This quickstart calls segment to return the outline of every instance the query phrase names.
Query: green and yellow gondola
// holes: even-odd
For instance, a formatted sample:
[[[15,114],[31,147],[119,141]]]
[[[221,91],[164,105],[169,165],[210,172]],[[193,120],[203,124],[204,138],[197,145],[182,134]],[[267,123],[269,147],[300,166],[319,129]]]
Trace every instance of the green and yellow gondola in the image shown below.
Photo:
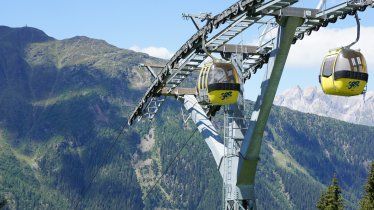
[[[325,58],[321,67],[319,78],[320,83],[324,93],[330,95],[349,96],[353,96],[361,94],[364,92],[368,79],[367,67],[365,59],[361,52],[357,50],[353,50],[348,48],[344,48],[331,49]]]
[[[232,104],[236,103],[240,92],[240,81],[236,70],[232,63],[223,61],[212,61],[204,64],[201,70],[199,75],[197,87],[198,93],[200,99],[200,103],[204,104],[217,105],[225,105]]]

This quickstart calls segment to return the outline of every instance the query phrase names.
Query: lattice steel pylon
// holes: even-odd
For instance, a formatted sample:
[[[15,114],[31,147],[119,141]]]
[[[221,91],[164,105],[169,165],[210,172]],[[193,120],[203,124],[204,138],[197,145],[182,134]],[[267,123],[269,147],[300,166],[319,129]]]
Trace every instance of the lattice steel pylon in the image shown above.
[[[247,129],[247,121],[244,117],[241,110],[238,109],[233,106],[226,106],[224,113],[224,147],[223,166],[224,170],[223,183],[223,209],[238,209],[239,207],[244,208],[245,204],[243,205],[242,201],[238,199],[237,195],[236,184],[236,175],[237,167],[239,159],[239,154],[243,139],[244,139],[244,134]]]
[[[159,109],[159,105],[149,111],[155,101],[162,97],[171,96],[183,99],[184,107],[202,135],[213,156],[223,181],[223,196],[222,209],[227,210],[256,210],[255,177],[261,147],[263,134],[283,70],[292,44],[322,27],[326,27],[330,23],[335,23],[338,19],[344,19],[348,14],[353,15],[359,11],[363,11],[368,7],[374,7],[373,0],[350,0],[327,9],[295,8],[290,6],[298,0],[271,0],[267,1],[255,0],[241,0],[216,16],[207,15],[191,16],[198,31],[184,44],[157,75],[151,71],[154,76],[155,80],[129,118],[129,125],[147,114],[153,118]],[[242,81],[246,81],[267,62],[267,69],[264,73],[264,78],[261,84],[261,89],[251,113],[247,115],[243,110],[243,105],[239,103],[224,107],[224,137],[220,136],[211,120],[211,118],[217,110],[216,106],[201,105],[196,98],[197,94],[196,88],[183,88],[183,80],[194,73],[208,56],[202,49],[206,49],[212,52],[220,52],[225,59],[230,58],[232,63],[237,69]],[[277,25],[277,35],[267,40],[262,39],[260,46],[248,46],[227,44],[233,38],[255,24],[269,24],[269,16],[277,21],[271,23],[272,26]],[[202,27],[197,22],[197,17],[202,17],[207,23]],[[226,27],[213,34],[214,29],[219,29],[222,25]],[[212,32],[212,36],[208,36]]]

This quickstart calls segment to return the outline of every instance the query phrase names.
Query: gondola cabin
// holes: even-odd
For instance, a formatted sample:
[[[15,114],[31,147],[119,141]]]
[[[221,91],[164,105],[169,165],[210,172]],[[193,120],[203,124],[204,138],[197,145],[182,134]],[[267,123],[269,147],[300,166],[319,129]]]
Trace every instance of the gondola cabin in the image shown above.
[[[352,96],[362,94],[365,88],[368,78],[367,67],[365,59],[363,55],[358,51],[346,48],[340,48],[336,49],[330,50],[328,54],[325,58],[321,67],[321,72],[319,77],[320,83],[325,94],[333,95],[346,96]]]
[[[202,68],[199,75],[197,87],[198,90],[199,100],[201,104],[222,105],[234,104],[237,100],[239,95],[240,89],[240,85],[239,78],[237,72],[235,68],[231,63],[223,61],[215,61],[213,62],[205,63]]]

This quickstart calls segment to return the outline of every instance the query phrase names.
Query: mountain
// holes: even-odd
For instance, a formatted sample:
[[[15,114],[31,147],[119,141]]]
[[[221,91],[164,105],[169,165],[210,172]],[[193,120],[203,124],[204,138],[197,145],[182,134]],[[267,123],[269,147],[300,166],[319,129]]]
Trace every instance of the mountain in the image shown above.
[[[141,192],[131,165],[131,158],[128,154],[134,153],[137,141],[131,137],[137,135],[132,131],[126,131],[115,149],[120,149],[108,160],[105,147],[110,144],[118,126],[127,121],[127,114],[149,81],[137,67],[140,62],[160,62],[160,60],[152,58],[147,55],[114,47],[101,40],[90,39],[86,37],[75,37],[60,41],[47,36],[44,32],[31,27],[13,28],[2,26],[0,30],[0,117],[0,156],[2,160],[0,172],[0,191],[9,201],[9,209],[70,209],[82,199],[80,206],[90,209],[104,209],[108,204],[118,209],[128,208],[133,209],[142,208]],[[96,174],[94,187],[90,187],[92,178],[96,171],[96,165],[106,164],[101,170],[113,170],[112,161],[117,163],[115,177],[111,180],[106,173]],[[106,192],[115,191],[109,201],[104,194],[91,192]],[[111,162],[101,162],[102,158]],[[124,171],[120,175],[119,170]]]
[[[285,91],[281,94],[276,96],[274,102],[275,105],[282,106],[305,113],[313,113],[322,116],[329,117],[352,123],[365,125],[374,126],[374,92],[369,90],[366,94],[364,99],[363,95],[350,97],[334,96],[324,94],[320,88],[314,87],[310,87],[303,90],[298,86]]]
[[[131,127],[127,127],[127,118],[150,83],[150,74],[136,67],[141,63],[164,63],[145,54],[118,48],[103,41],[80,36],[62,40],[51,38],[41,31],[30,27],[12,28],[1,26],[0,31],[0,137],[0,197],[7,200],[7,209],[209,209],[219,209],[221,205],[222,182],[209,150],[199,133],[194,133],[195,126],[192,122],[184,123],[180,115],[180,103],[173,99],[167,100],[155,119],[151,122],[144,120]],[[274,105],[265,132],[257,178],[258,209],[314,209],[320,194],[330,182],[332,176],[336,173],[347,201],[347,209],[354,209],[363,192],[362,188],[367,176],[368,164],[374,159],[372,138],[374,131],[373,127],[352,124],[311,114],[302,113]],[[216,117],[215,123],[222,126],[222,118]],[[179,155],[175,156],[186,142],[187,146],[181,150]],[[248,108],[254,104],[248,101]]]

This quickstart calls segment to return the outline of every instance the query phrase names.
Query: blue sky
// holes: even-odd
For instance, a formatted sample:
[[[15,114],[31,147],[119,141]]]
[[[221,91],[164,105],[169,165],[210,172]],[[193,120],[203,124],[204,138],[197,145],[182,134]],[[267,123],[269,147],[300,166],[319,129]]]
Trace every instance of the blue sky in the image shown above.
[[[237,1],[231,0],[222,1],[212,0],[200,1],[196,0],[182,1],[161,0],[157,1],[144,1],[112,0],[108,1],[86,0],[75,1],[71,0],[58,1],[36,0],[3,0],[0,15],[0,25],[15,27],[29,26],[39,28],[49,35],[58,39],[64,39],[79,35],[105,40],[109,43],[121,48],[134,49],[141,51],[152,49],[154,53],[170,54],[176,51],[196,30],[191,22],[182,19],[182,13],[188,13],[197,14],[201,12],[211,12],[215,15]],[[319,85],[317,78],[322,58],[329,48],[345,45],[355,40],[355,23],[353,17],[349,17],[345,20],[342,20],[326,29],[305,38],[294,46],[290,53],[280,85],[278,93],[297,85],[304,87]],[[369,65],[369,73],[374,67],[374,62],[369,59],[374,57],[374,9],[368,8],[364,13],[360,13],[361,21],[363,27],[362,38],[356,47],[361,49],[365,55]],[[263,71],[259,71],[246,85],[247,98],[253,99],[257,92]],[[253,30],[241,36],[243,42],[250,43],[254,42],[257,35]],[[318,0],[305,0],[300,2],[295,6],[316,7]],[[370,76],[369,78],[368,90],[372,90],[374,86],[370,84]],[[329,5],[342,1],[328,0]]]

